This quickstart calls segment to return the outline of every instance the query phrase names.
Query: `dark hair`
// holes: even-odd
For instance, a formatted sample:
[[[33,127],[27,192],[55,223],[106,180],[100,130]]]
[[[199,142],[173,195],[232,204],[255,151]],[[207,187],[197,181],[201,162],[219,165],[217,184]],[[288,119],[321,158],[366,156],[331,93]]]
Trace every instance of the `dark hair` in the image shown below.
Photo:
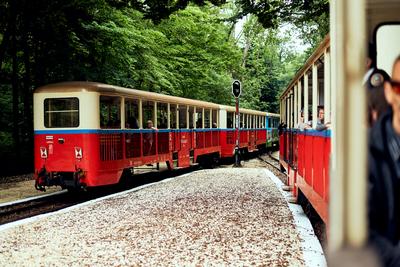
[[[370,42],[368,44],[368,57],[372,60],[370,61],[375,62],[376,60],[376,49],[374,44]],[[371,65],[374,66],[374,64]]]

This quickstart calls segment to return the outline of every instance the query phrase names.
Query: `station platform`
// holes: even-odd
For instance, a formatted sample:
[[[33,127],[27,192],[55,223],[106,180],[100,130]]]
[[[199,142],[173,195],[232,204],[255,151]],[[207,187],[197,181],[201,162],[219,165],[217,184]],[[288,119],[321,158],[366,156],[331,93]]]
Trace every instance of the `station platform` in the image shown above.
[[[0,226],[0,266],[83,266],[210,266],[327,266],[321,247],[312,229],[311,225],[300,206],[288,203],[282,190],[280,180],[264,168],[222,168],[210,170],[201,170],[80,204],[66,209]]]

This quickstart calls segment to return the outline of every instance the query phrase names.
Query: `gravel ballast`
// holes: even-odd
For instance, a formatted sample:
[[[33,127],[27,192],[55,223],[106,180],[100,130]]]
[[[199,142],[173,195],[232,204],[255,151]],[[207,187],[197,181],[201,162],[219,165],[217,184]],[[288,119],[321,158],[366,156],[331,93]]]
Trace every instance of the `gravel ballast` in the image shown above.
[[[0,232],[0,266],[166,266],[210,266],[221,265],[246,266],[250,265],[279,266],[304,266],[299,235],[293,222],[293,218],[286,201],[273,182],[262,169],[249,168],[235,169],[220,169],[199,171],[149,186],[139,190],[93,202],[65,212],[59,212],[24,224],[6,228]]]

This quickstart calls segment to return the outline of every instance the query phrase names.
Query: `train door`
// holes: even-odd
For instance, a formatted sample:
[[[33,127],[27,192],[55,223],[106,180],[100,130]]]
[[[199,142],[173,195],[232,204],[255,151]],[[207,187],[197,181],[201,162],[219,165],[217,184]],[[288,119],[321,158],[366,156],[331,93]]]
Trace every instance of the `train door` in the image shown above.
[[[189,120],[189,110],[187,105],[179,105],[178,108],[179,112],[178,117],[179,126],[178,135],[178,142],[176,142],[178,154],[178,167],[188,167],[190,164],[190,151],[192,147],[191,136],[191,132],[188,128]]]
[[[255,115],[249,115],[249,137],[248,148],[249,152],[255,151],[256,149],[256,143],[255,126]]]

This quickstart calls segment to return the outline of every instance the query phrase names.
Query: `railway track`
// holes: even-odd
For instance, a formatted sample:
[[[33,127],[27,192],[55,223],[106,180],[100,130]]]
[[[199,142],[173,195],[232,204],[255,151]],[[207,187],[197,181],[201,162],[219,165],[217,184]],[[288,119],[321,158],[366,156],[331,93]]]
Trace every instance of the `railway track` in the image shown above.
[[[51,194],[47,196],[43,196],[35,198],[30,198],[26,200],[22,201],[18,201],[10,203],[6,203],[0,206],[0,225],[3,224],[42,214],[54,211],[74,205],[90,199],[90,196],[86,195],[78,195],[74,196],[66,191],[56,192],[59,194]]]
[[[13,202],[0,204],[0,225],[20,220],[38,215],[56,211],[65,208],[81,203],[97,198],[127,190],[146,184],[151,183],[193,171],[193,168],[183,169],[172,171],[150,172],[137,174],[133,176],[127,177],[119,184],[110,186],[106,186],[93,189],[86,192],[72,193],[68,193],[66,190],[39,197],[35,197]]]
[[[261,155],[258,155],[257,158],[265,163],[266,163],[270,166],[274,168],[275,171],[281,172],[279,160],[272,156],[271,153],[267,153],[265,156],[265,154]]]

